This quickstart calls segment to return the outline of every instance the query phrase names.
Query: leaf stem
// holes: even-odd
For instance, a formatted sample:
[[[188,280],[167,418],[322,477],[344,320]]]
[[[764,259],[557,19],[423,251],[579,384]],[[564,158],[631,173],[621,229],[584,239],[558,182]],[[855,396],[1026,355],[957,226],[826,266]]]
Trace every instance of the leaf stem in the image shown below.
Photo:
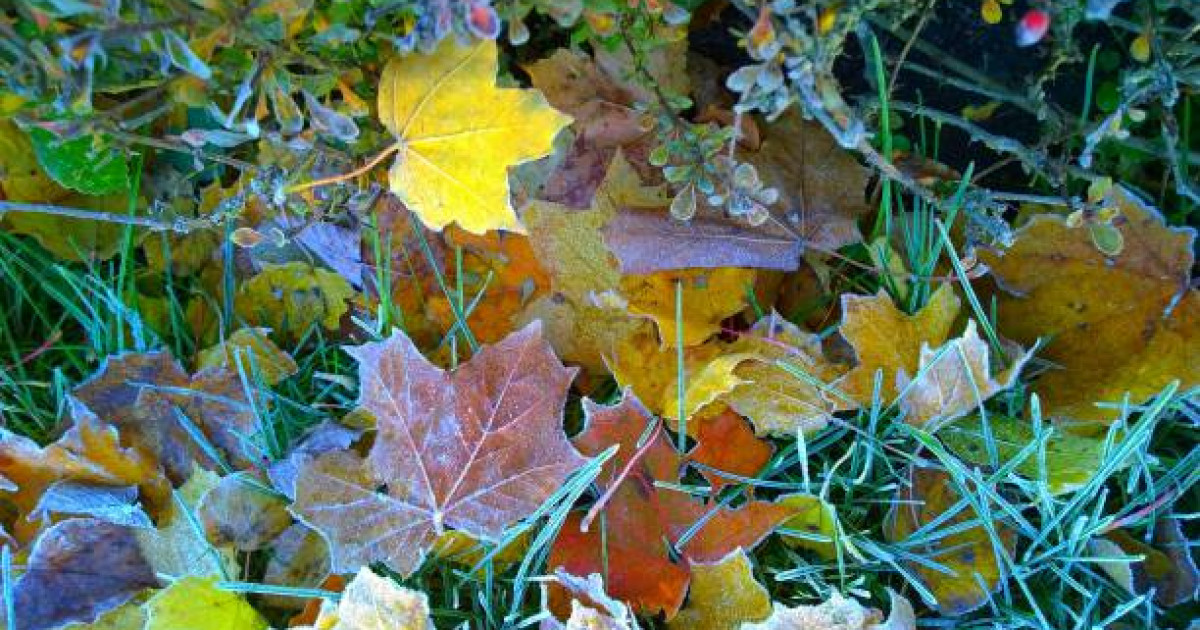
[[[306,183],[293,186],[286,189],[287,194],[305,191],[314,188],[337,183],[358,177],[372,170],[385,159],[400,150],[403,146],[402,142],[398,141],[382,151],[361,167],[347,173],[314,180]]]

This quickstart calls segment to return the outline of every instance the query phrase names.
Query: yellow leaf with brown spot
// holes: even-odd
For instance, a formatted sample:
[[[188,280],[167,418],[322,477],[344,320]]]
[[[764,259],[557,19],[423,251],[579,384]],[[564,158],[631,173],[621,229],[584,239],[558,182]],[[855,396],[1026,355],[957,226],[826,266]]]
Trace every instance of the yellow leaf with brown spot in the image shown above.
[[[499,53],[495,41],[486,39],[465,47],[448,37],[431,54],[394,56],[384,69],[379,88],[379,117],[384,126],[398,138],[398,156],[389,173],[390,189],[432,229],[440,230],[452,222],[475,234],[498,229],[521,231],[509,194],[508,168],[550,154],[555,135],[572,120],[548,105],[543,95],[535,90],[495,87]]]
[[[716,563],[693,563],[692,576],[687,602],[677,615],[666,624],[669,629],[723,630],[738,630],[742,623],[761,621],[771,614],[771,601],[768,591],[755,580],[750,559],[742,548],[738,548]]]
[[[894,399],[897,393],[896,381],[899,373],[916,374],[923,345],[940,346],[946,341],[959,310],[960,302],[950,285],[943,285],[929,299],[928,303],[917,314],[909,315],[897,308],[890,297],[882,290],[873,296],[842,295],[843,320],[840,329],[841,334],[854,348],[858,363],[847,376],[844,390],[862,405],[871,405],[876,372],[882,371],[881,398],[885,404]]]
[[[946,615],[961,615],[984,605],[1003,580],[1007,580],[1007,567],[1014,550],[1016,537],[1014,532],[1002,524],[991,521],[998,538],[994,541],[980,519],[992,517],[978,514],[972,505],[960,506],[949,519],[942,516],[958,504],[961,498],[947,471],[930,468],[911,468],[907,480],[899,490],[884,525],[884,534],[887,540],[894,543],[910,542],[910,551],[940,565],[946,572],[927,565],[909,561],[905,563],[937,600],[934,608]],[[988,500],[978,488],[964,479],[968,491],[974,493],[978,501]],[[918,531],[936,520],[939,524],[931,530],[920,532],[921,542],[909,541]],[[965,525],[965,529],[944,535],[943,530]],[[997,557],[998,550],[1010,559]]]
[[[1200,294],[1189,286],[1195,235],[1194,229],[1167,227],[1160,214],[1121,186],[1113,186],[1112,197],[1122,216],[1115,221],[1126,245],[1121,253],[1110,258],[1096,249],[1086,229],[1069,227],[1065,219],[1055,215],[1038,215],[1017,232],[1015,244],[1000,256],[984,252],[982,257],[1005,292],[998,295],[998,326],[1000,333],[1029,347],[1039,338],[1048,340],[1039,355],[1057,366],[1039,377],[1033,387],[1048,415],[1082,433],[1092,433],[1115,421],[1120,412],[1095,406],[1097,402],[1120,403],[1127,393],[1132,403],[1140,403],[1177,379],[1184,390],[1200,382]]]
[[[343,277],[335,273],[300,262],[292,262],[280,265],[268,265],[258,274],[243,284],[236,298],[235,305],[238,315],[251,324],[269,327],[280,333],[296,337],[302,336],[312,327],[318,325],[330,330],[338,329],[341,317],[349,310],[346,301],[354,295],[354,291]]]
[[[825,560],[831,561],[837,559],[837,551],[835,539],[838,534],[833,506],[817,496],[802,494],[794,494],[780,497],[777,502],[794,510],[795,514],[780,525],[782,540],[790,546],[802,548],[812,551]]]
[[[658,328],[662,345],[666,347],[675,347],[677,343],[676,284],[682,284],[682,341],[684,346],[698,345],[721,331],[721,321],[742,311],[748,305],[748,296],[755,283],[755,270],[740,268],[719,268],[715,269],[687,269],[642,275],[631,275],[621,278],[620,294],[627,299],[629,312],[647,316],[654,320]]]
[[[297,372],[298,367],[294,359],[271,341],[267,335],[269,330],[262,328],[243,328],[238,330],[218,345],[199,352],[196,361],[196,371],[211,368],[221,368],[234,374],[244,373],[250,378],[258,374],[267,385],[273,385]]]

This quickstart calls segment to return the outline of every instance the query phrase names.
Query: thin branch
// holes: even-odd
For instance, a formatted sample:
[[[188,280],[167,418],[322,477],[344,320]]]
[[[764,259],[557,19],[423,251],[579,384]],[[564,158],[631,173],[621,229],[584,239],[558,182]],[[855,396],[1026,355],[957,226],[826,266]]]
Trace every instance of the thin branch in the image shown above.
[[[179,233],[186,233],[200,228],[211,227],[212,223],[205,219],[177,218],[171,221],[142,216],[135,216],[39,203],[31,203],[0,201],[0,216],[9,213],[26,213],[50,215],[76,219],[98,221],[146,228],[155,231],[167,231]]]

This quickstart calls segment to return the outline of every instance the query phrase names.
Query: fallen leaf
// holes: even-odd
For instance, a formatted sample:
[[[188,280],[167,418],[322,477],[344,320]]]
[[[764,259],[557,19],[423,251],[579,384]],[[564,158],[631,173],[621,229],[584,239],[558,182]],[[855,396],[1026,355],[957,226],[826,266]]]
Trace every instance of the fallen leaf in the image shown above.
[[[702,464],[726,473],[752,478],[760,472],[770,459],[774,449],[771,443],[757,438],[748,423],[737,414],[726,409],[721,413],[698,420],[695,432],[697,444],[688,454],[689,461]],[[701,470],[701,474],[706,478],[715,491],[728,483],[734,483],[730,479],[717,473]]]
[[[751,269],[731,268],[712,269],[688,269],[644,275],[628,275],[621,278],[620,294],[627,299],[630,313],[652,317],[659,330],[661,343],[665,347],[677,346],[676,283],[682,283],[682,344],[687,347],[699,344],[720,331],[723,320],[742,311],[748,303],[748,296],[754,285],[755,271]]]
[[[196,359],[196,370],[222,368],[232,374],[244,374],[253,381],[255,376],[260,376],[266,385],[274,385],[298,372],[298,367],[294,359],[280,348],[268,337],[269,329],[261,328],[243,328],[236,331],[221,343],[198,353]]]
[[[805,121],[797,108],[790,108],[781,117],[763,129],[764,140],[759,152],[743,154],[744,159],[756,167],[764,185],[778,189],[781,194],[778,210],[791,229],[797,231],[806,247],[829,252],[862,239],[857,222],[872,211],[865,195],[870,171],[862,166],[816,121]]]
[[[12,483],[11,498],[20,516],[14,521],[12,534],[18,541],[29,542],[44,523],[30,519],[43,493],[54,483],[64,481],[114,487],[137,486],[141,496],[152,513],[157,513],[167,502],[169,486],[161,474],[156,461],[142,451],[122,446],[117,428],[103,424],[86,406],[72,397],[70,402],[72,425],[59,439],[44,448],[25,437],[0,429],[0,474]]]
[[[187,577],[177,581],[158,593],[146,603],[147,620],[145,630],[267,630],[268,624],[240,594],[218,588],[216,578]]]
[[[448,247],[462,247],[463,295],[468,303],[482,293],[482,297],[467,317],[470,328],[479,343],[493,343],[502,339],[514,330],[516,319],[528,303],[542,296],[549,288],[550,280],[542,265],[545,258],[538,255],[532,239],[522,234],[503,232],[488,232],[480,237],[452,227],[445,230],[444,237]],[[440,288],[430,287],[426,309],[447,331],[456,320],[448,300]],[[452,263],[447,270],[448,278],[454,278],[455,267]]]
[[[1142,558],[1124,566],[1127,577],[1119,582],[1129,593],[1144,594],[1154,591],[1153,600],[1160,605],[1168,608],[1196,600],[1200,577],[1188,537],[1184,533],[1178,518],[1162,517],[1153,523],[1152,545],[1119,528],[1110,532],[1104,540],[1110,541],[1118,547],[1122,555]],[[1100,563],[1103,568],[1113,563]]]
[[[836,560],[837,554],[836,540],[838,532],[834,507],[826,501],[817,496],[804,494],[790,494],[779,498],[776,502],[791,509],[793,514],[779,526],[779,532],[784,542],[790,546],[807,549],[816,553],[818,557],[828,561]]]
[[[204,528],[208,540],[215,545],[231,545],[240,551],[256,551],[267,546],[292,524],[292,518],[287,510],[285,501],[254,475],[247,473],[236,473],[226,476],[204,496],[196,507],[196,514]]]
[[[645,114],[633,107],[634,95],[627,89],[619,85],[585,53],[567,49],[558,49],[549,57],[524,66],[534,87],[543,93],[551,106],[573,117],[578,138],[592,145],[605,148],[622,146],[638,140],[647,134],[649,130],[643,121]]]
[[[892,507],[884,524],[884,534],[887,540],[896,543],[904,543],[920,531],[921,538],[931,538],[928,542],[911,544],[910,551],[942,566],[948,573],[923,564],[910,561],[904,562],[936,599],[933,606],[944,615],[957,616],[975,610],[990,600],[992,594],[1008,576],[1006,563],[1012,560],[997,557],[997,548],[1009,559],[1015,551],[1016,534],[1001,523],[992,524],[1000,539],[994,541],[980,521],[982,517],[968,503],[949,517],[944,514],[960,503],[961,498],[947,472],[931,468],[910,468],[908,482],[898,490]],[[940,535],[941,530],[974,522],[964,529],[947,535]],[[940,524],[932,531],[924,529],[936,520]]]
[[[336,604],[327,601],[323,606],[319,616],[311,630],[433,630],[434,626],[431,618],[428,597],[423,593],[400,586],[392,580],[376,575],[367,567],[362,567],[346,586]]]
[[[1126,245],[1120,254],[1110,258],[1097,250],[1085,229],[1070,228],[1064,218],[1054,215],[1037,215],[1017,232],[1015,244],[1001,255],[982,252],[981,257],[1006,293],[998,296],[998,324],[1000,333],[1028,346],[1041,337],[1050,339],[1039,355],[1061,367],[1042,374],[1033,385],[1047,414],[1081,433],[1095,433],[1115,421],[1120,412],[1095,406],[1097,402],[1119,403],[1127,393],[1134,404],[1155,394],[1172,381],[1180,379],[1183,390],[1200,382],[1200,297],[1196,290],[1189,288],[1195,230],[1167,227],[1158,211],[1118,185],[1110,191],[1122,216],[1118,227]]]
[[[603,230],[605,242],[619,261],[622,274],[645,274],[674,269],[736,267],[793,271],[798,268],[803,245],[801,239],[773,223],[751,226],[744,221],[702,213],[686,223],[673,219],[664,207],[653,211],[623,210]]]
[[[522,323],[538,319],[543,322],[546,338],[564,360],[578,364],[589,374],[594,376],[607,374],[604,358],[613,356],[618,343],[649,324],[629,316],[624,310],[601,303],[597,296],[619,289],[620,273],[599,232],[621,206],[644,207],[666,203],[662,187],[646,187],[620,151],[616,153],[588,209],[583,211],[571,210],[559,204],[543,201],[533,202],[523,211],[522,218],[530,233],[530,243],[549,276],[553,293],[530,304],[521,318]]]
[[[1026,447],[1035,441],[1036,437],[1030,422],[1000,414],[988,413],[986,433],[982,416],[972,415],[958,420],[940,430],[937,436],[950,450],[965,461],[980,466],[1000,466],[1012,461]],[[1104,439],[1055,431],[1045,442],[1045,487],[1053,494],[1063,494],[1084,486],[1096,472],[1104,460]],[[1036,453],[1017,464],[1015,472],[1029,480],[1043,480],[1038,457]],[[989,434],[996,451],[996,462],[991,462],[986,447]]]
[[[726,630],[739,630],[743,623],[756,622],[767,618],[772,612],[771,600],[768,591],[754,579],[752,564],[744,549],[738,548],[716,563],[693,563],[692,576],[687,603],[667,625],[669,629]]]
[[[45,490],[29,517],[31,521],[45,522],[51,513],[88,517],[121,526],[146,528],[153,527],[153,523],[138,503],[138,486],[114,486],[86,483],[70,480],[63,480],[54,483]]]
[[[24,630],[49,630],[70,622],[93,622],[100,615],[119,606],[144,589],[158,587],[158,580],[140,550],[132,529],[98,520],[82,518],[63,521],[49,528],[38,538],[28,559],[26,572],[17,580],[12,589],[16,619],[12,626]]]
[[[111,145],[111,138],[88,134],[69,139],[57,137],[53,132],[37,127],[29,127],[29,137],[38,160],[46,172],[60,185],[88,195],[103,195],[126,192],[129,188],[129,165],[125,152]]]
[[[865,608],[855,600],[844,597],[835,591],[828,600],[817,605],[788,607],[776,602],[770,615],[766,620],[758,623],[748,623],[742,626],[742,630],[872,630],[881,617],[877,610]]]
[[[287,587],[318,588],[330,574],[331,561],[328,543],[317,531],[301,523],[294,523],[274,540],[270,548],[270,558],[264,571],[262,583]],[[284,596],[262,595],[263,601],[274,608],[301,609],[306,601],[295,597]]]
[[[265,326],[292,338],[300,338],[313,327],[320,326],[335,331],[349,308],[345,302],[355,294],[347,281],[338,274],[300,262],[291,262],[280,265],[266,265],[261,272],[241,285],[235,300],[236,313],[252,325]]]
[[[606,357],[606,364],[620,386],[630,388],[647,409],[657,415],[664,415],[666,402],[676,391],[678,380],[677,351],[673,348],[661,348],[654,330],[646,328],[619,339],[611,356]],[[684,348],[684,375],[697,373],[709,362],[720,356],[725,349],[717,343],[710,343]]]
[[[751,359],[738,364],[733,374],[743,382],[722,396],[722,400],[753,423],[758,434],[793,438],[797,432],[814,433],[827,425],[834,412],[854,407],[839,390],[848,367],[826,359],[819,336],[802,330],[773,312],[756,323],[734,343],[734,349],[751,355]]]
[[[215,468],[211,455],[220,455],[234,468],[248,468],[254,460],[247,452],[242,436],[252,436],[256,431],[257,421],[239,375],[220,369],[205,369],[190,376],[165,350],[143,353],[126,353],[107,357],[95,374],[75,388],[74,394],[100,417],[121,431],[122,444],[154,455],[174,483],[182,483],[192,471],[194,462]],[[197,442],[196,437],[183,424],[189,420],[217,450],[212,451]]]
[[[603,580],[599,574],[591,573],[585,579],[560,570],[555,573],[555,580],[574,595],[583,599],[572,599],[570,616],[565,624],[560,624],[552,617],[543,623],[542,630],[633,630],[639,627],[633,613],[625,603],[610,597],[604,590]]]
[[[156,574],[174,579],[190,576],[205,577],[225,574],[236,575],[238,564],[233,548],[226,546],[214,546],[206,539],[202,525],[197,522],[194,511],[204,496],[219,483],[220,477],[209,471],[197,469],[176,492],[170,509],[159,519],[158,528],[150,530],[136,530],[135,534],[143,554]]]
[[[670,620],[681,607],[691,575],[691,562],[717,562],[738,546],[751,549],[790,513],[786,507],[754,500],[734,510],[711,505],[680,492],[656,488],[655,481],[678,483],[684,460],[667,442],[661,430],[650,436],[651,442],[639,449],[638,441],[651,419],[636,398],[627,391],[620,404],[606,408],[585,399],[586,428],[573,440],[583,454],[593,456],[619,443],[617,454],[607,462],[597,483],[606,492],[609,484],[618,483],[601,516],[586,532],[581,530],[581,518],[576,513],[568,517],[550,551],[548,567],[575,575],[599,574],[604,577],[607,592],[645,614],[663,611]],[[561,588],[551,587],[551,606],[559,615],[566,615],[567,592]],[[687,540],[681,543],[681,536],[704,518],[704,524]],[[666,545],[677,548],[680,557],[677,561]],[[632,464],[628,477],[620,478],[620,472]]]
[[[842,295],[843,320],[839,332],[854,349],[858,363],[847,375],[843,390],[861,404],[869,407],[872,403],[876,372],[882,371],[881,398],[884,405],[894,399],[898,392],[897,377],[902,371],[906,374],[916,374],[919,367],[922,346],[940,346],[946,341],[959,310],[960,302],[950,285],[944,285],[931,295],[926,305],[914,315],[908,315],[896,307],[890,297],[882,290],[873,296]]]
[[[993,375],[988,344],[978,337],[975,320],[969,320],[964,334],[935,350],[924,344],[920,351],[920,362],[916,375],[911,377],[901,369],[897,374],[897,389],[902,392],[898,407],[905,413],[904,421],[909,424],[934,431],[978,408],[990,397],[1013,386],[1022,368],[1031,355],[1019,349],[1017,355],[1010,357],[1008,365]]]
[[[572,120],[550,107],[538,91],[495,87],[498,51],[495,41],[486,39],[469,46],[458,45],[454,38],[448,38],[429,56],[395,56],[384,69],[379,87],[379,117],[384,126],[399,139],[399,154],[389,174],[390,189],[432,229],[439,230],[454,221],[473,234],[499,229],[522,231],[509,198],[507,168],[549,154],[554,136]]]
[[[413,573],[438,536],[451,527],[485,539],[495,539],[505,528],[535,510],[583,461],[561,432],[562,410],[574,371],[561,366],[541,334],[536,322],[483,350],[451,375],[430,364],[401,332],[387,340],[347,349],[359,361],[360,403],[377,417],[378,435],[366,462],[344,451],[319,456],[301,469],[293,512],[329,538],[336,572],[349,572],[368,562],[384,561],[403,574]]]
[[[312,222],[305,226],[296,236],[296,240],[302,247],[315,256],[323,263],[341,276],[354,288],[361,289],[367,272],[362,255],[361,230],[323,222]]]
[[[666,388],[663,395],[662,414],[673,430],[679,431],[679,417],[689,418],[688,433],[693,434],[699,423],[691,424],[690,419],[723,396],[746,382],[735,375],[735,369],[753,356],[747,353],[721,354],[704,365],[698,370],[688,372],[685,368],[686,379],[683,399],[684,411],[682,416],[679,407],[680,401],[676,388]]]

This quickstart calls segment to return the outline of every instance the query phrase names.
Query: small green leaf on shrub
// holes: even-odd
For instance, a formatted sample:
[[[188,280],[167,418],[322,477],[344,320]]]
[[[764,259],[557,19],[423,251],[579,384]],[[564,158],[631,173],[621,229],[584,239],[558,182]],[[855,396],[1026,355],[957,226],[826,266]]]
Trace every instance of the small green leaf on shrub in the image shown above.
[[[90,195],[103,195],[121,192],[129,189],[129,167],[126,155],[118,149],[108,146],[106,142],[94,143],[95,136],[82,136],[64,141],[45,129],[31,128],[29,133],[38,161],[49,175],[60,185]]]

